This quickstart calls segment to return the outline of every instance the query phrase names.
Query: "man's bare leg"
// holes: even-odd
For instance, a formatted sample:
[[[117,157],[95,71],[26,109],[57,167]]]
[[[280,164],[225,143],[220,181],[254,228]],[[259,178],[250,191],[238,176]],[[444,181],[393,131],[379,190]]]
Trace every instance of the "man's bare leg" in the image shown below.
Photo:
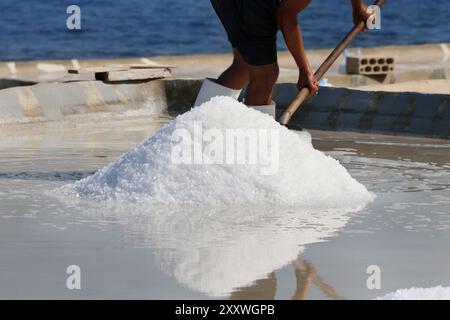
[[[237,49],[233,49],[233,54],[234,56],[232,64],[220,75],[216,82],[219,84],[228,88],[239,90],[244,88],[247,84],[249,80],[249,70],[248,66],[241,55]]]
[[[249,66],[249,84],[246,91],[245,101],[246,105],[251,106],[272,105],[272,97],[273,89],[279,74],[279,68],[277,63],[267,65],[259,66]]]
[[[208,78],[204,80],[193,106],[198,106],[208,101],[215,96],[228,96],[237,100],[243,88],[248,84],[249,74],[248,66],[237,49],[233,49],[234,58],[232,64],[221,74],[217,80],[209,79]]]

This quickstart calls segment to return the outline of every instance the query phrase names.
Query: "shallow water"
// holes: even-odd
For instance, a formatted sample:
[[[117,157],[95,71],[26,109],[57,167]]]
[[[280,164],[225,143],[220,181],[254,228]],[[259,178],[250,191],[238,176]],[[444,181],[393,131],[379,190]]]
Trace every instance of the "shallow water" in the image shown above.
[[[360,212],[305,210],[291,208],[259,207],[235,208],[142,206],[138,204],[102,204],[86,201],[66,200],[62,202],[47,192],[55,188],[89,175],[156,131],[168,118],[135,117],[115,121],[106,119],[95,124],[85,123],[79,126],[49,125],[31,129],[23,126],[3,130],[0,146],[0,298],[217,298],[284,298],[329,299],[374,298],[401,288],[450,285],[450,257],[448,246],[450,235],[450,143],[445,140],[377,136],[362,134],[311,131],[315,147],[337,158],[356,179],[377,195],[377,199]],[[66,267],[77,264],[81,269],[81,291],[66,290]],[[369,276],[366,271],[369,265],[378,265],[381,271],[381,290],[368,290],[366,283]],[[309,279],[314,281],[310,289],[305,286]]]

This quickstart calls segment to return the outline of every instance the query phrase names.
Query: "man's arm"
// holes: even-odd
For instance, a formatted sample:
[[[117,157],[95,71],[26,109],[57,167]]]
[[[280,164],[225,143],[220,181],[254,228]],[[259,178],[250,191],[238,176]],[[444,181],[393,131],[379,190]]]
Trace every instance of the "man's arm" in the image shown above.
[[[296,63],[299,69],[299,78],[297,86],[300,91],[304,87],[308,87],[311,94],[312,94],[318,91],[318,86],[315,80],[304,49],[301,31],[297,18],[298,13],[304,9],[310,2],[310,0],[283,0],[280,5],[277,11],[277,22],[285,40],[286,44]]]
[[[297,20],[298,13],[308,6],[311,0],[283,0],[280,5],[277,11],[277,22],[285,40],[286,44],[296,63],[299,69],[299,79],[297,85],[298,89],[300,90],[305,87],[309,87],[310,95],[318,91],[318,84],[315,80],[304,49],[301,30]],[[350,0],[353,8],[353,20],[355,24],[361,21],[365,21],[369,18],[370,14],[367,13],[367,6],[363,0]]]
[[[363,1],[361,0],[350,0],[353,8],[361,8],[363,5]]]

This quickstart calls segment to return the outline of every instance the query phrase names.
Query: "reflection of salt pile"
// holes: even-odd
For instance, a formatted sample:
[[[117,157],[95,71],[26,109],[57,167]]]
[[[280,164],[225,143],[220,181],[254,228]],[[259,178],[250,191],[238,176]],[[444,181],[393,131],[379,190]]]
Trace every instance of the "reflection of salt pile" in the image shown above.
[[[171,206],[149,206],[144,203],[129,203],[117,202],[104,204],[91,201],[81,201],[72,199],[68,201],[92,221],[109,222],[118,220],[123,227],[125,236],[133,245],[140,247],[151,247],[157,264],[162,271],[175,279],[189,289],[217,297],[226,296],[251,284],[295,260],[308,244],[325,241],[344,228],[355,210],[345,209],[297,209],[268,206],[264,208],[248,207],[206,207],[195,205]]]
[[[269,203],[302,205],[304,207],[338,207],[357,206],[368,202],[372,197],[366,188],[353,179],[338,162],[313,148],[308,133],[297,134],[281,126],[270,117],[252,109],[230,98],[216,97],[210,101],[180,116],[164,127],[152,137],[95,174],[72,185],[63,188],[64,193],[75,194],[83,198],[94,199],[147,200],[154,203],[181,203],[224,204],[265,204]],[[178,164],[173,162],[172,151],[174,146],[173,135],[181,129],[195,137],[195,126],[199,122],[204,130],[215,129],[223,131],[229,129],[277,131],[279,148],[277,148],[277,171],[270,175],[263,175],[261,169],[267,166],[267,158],[257,164]],[[269,149],[275,145],[268,142]]]
[[[198,212],[192,211],[182,214],[176,212],[169,215],[165,212],[151,217],[152,221],[147,225],[146,236],[154,247],[158,248],[156,257],[161,269],[189,288],[213,296],[226,296],[240,288],[250,285],[253,281],[266,278],[268,274],[293,261],[304,249],[304,245],[320,242],[333,235],[345,226],[350,217],[349,212],[342,210],[274,211],[254,212],[250,209],[233,211],[227,210],[215,212],[206,218],[203,211]]]
[[[450,287],[436,286],[438,287],[426,288],[419,288],[401,289],[394,292],[386,295],[376,299],[381,300],[450,300]]]

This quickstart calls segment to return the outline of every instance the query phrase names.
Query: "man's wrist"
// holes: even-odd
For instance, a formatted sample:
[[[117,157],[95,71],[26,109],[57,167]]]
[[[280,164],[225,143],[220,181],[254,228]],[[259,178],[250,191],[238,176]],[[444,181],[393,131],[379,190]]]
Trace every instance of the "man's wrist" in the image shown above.
[[[298,68],[301,73],[312,73],[310,66],[307,64],[301,64],[303,65],[299,65]]]

